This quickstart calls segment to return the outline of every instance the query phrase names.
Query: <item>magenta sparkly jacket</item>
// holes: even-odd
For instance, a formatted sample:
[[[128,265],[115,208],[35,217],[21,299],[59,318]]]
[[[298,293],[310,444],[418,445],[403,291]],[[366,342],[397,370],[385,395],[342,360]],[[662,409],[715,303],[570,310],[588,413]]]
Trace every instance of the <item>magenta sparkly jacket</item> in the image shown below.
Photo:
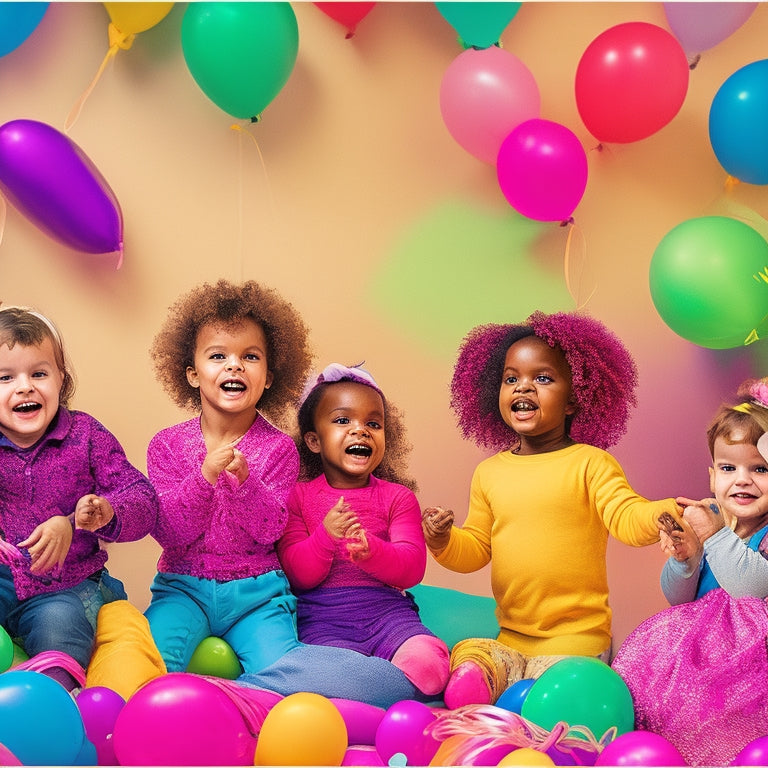
[[[233,474],[223,471],[214,487],[203,477],[201,469],[207,452],[198,417],[162,430],[150,442],[147,459],[149,476],[159,496],[161,512],[152,535],[163,548],[158,565],[158,571],[226,581],[256,576],[280,568],[275,549],[275,542],[282,534],[287,518],[286,499],[297,478],[299,466],[298,453],[292,439],[259,415],[237,446],[248,462],[249,476],[241,486]]]
[[[16,593],[20,599],[73,587],[101,569],[107,560],[107,551],[100,546],[100,542],[122,542],[138,540],[148,534],[155,523],[158,508],[157,497],[147,478],[129,462],[117,439],[98,421],[86,413],[68,410],[62,407],[44,436],[33,447],[22,449],[0,435],[0,526],[3,538],[14,545],[26,539],[39,524],[56,515],[67,516],[74,512],[78,499],[90,493],[105,497],[116,512],[112,521],[96,532],[75,530],[70,548],[62,568],[45,574],[34,575],[29,572],[29,559],[21,557],[11,565]]]

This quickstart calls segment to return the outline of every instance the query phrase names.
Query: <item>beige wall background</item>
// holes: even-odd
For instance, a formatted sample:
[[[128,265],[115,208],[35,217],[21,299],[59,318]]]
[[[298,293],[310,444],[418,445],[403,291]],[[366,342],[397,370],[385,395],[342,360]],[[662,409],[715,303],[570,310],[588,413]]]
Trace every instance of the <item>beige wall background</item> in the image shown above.
[[[203,281],[255,279],[276,287],[299,307],[311,327],[318,363],[365,361],[391,399],[405,410],[422,504],[448,504],[464,519],[471,473],[484,454],[460,438],[447,402],[454,350],[467,329],[485,321],[522,321],[532,310],[574,309],[562,275],[567,229],[521,219],[503,199],[492,168],[469,155],[451,138],[440,115],[439,92],[442,75],[461,50],[455,33],[431,2],[379,2],[348,41],[343,28],[309,3],[293,3],[299,27],[299,54],[292,76],[255,126],[232,119],[203,94],[184,65],[179,32],[186,4],[178,3],[159,25],[138,35],[131,49],[119,52],[91,94],[69,135],[84,150],[118,195],[125,222],[125,261],[117,271],[114,257],[76,253],[50,239],[10,206],[0,247],[0,300],[36,306],[61,326],[80,383],[74,405],[93,414],[119,437],[133,462],[144,470],[146,444],[157,430],[184,418],[153,381],[147,350],[169,306],[180,293]],[[598,34],[623,21],[646,21],[667,28],[662,3],[525,2],[502,36],[502,44],[528,66],[540,87],[543,117],[568,125],[588,149],[589,177],[584,198],[575,212],[577,251],[595,288],[586,310],[617,332],[634,354],[640,370],[639,404],[627,435],[615,450],[636,490],[649,497],[707,494],[705,426],[714,409],[745,377],[767,373],[765,341],[736,350],[708,351],[678,337],[661,321],[651,302],[647,271],[655,248],[670,228],[720,206],[727,176],[710,147],[707,123],[712,98],[725,79],[743,65],[767,56],[768,8],[761,6],[737,32],[701,57],[680,113],[669,125],[644,141],[592,151],[597,145],[580,120],[574,97],[574,74],[583,51]],[[0,123],[22,118],[41,120],[63,131],[66,116],[92,79],[107,50],[108,15],[101,3],[52,3],[39,26],[18,49],[0,59]],[[612,542],[608,551],[616,641],[665,604],[657,583],[663,557],[655,547],[637,550]],[[159,550],[150,540],[110,547],[110,567],[124,581],[135,604],[145,608]],[[425,582],[488,595],[488,574],[456,575],[430,563]],[[765,188],[741,184],[732,194],[759,217],[768,215]]]

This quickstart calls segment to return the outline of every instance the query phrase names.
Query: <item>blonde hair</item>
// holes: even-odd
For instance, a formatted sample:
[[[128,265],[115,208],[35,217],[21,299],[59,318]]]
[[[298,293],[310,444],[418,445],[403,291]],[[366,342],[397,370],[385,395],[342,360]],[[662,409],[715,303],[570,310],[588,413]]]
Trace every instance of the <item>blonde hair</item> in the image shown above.
[[[0,307],[0,346],[5,345],[12,349],[17,343],[25,347],[41,345],[46,338],[50,340],[54,351],[54,360],[63,377],[59,398],[59,404],[67,408],[75,390],[75,381],[65,352],[61,335],[52,321],[37,311],[28,307],[8,305]]]

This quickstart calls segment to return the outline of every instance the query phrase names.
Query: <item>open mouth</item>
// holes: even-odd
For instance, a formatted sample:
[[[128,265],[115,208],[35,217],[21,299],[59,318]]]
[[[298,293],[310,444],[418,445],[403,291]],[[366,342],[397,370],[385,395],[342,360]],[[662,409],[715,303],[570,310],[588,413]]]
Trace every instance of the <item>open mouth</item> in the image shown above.
[[[512,406],[511,410],[514,412],[531,412],[537,410],[537,406],[532,403],[528,401],[516,401]]]
[[[363,444],[353,444],[346,448],[345,452],[350,455],[364,457],[368,457],[372,454],[372,450],[370,446]]]
[[[13,408],[13,412],[25,414],[34,412],[39,410],[43,407],[40,403],[30,402],[26,402],[18,405]]]
[[[221,388],[226,392],[241,392],[247,389],[246,385],[242,382],[237,380],[229,380],[222,383]]]

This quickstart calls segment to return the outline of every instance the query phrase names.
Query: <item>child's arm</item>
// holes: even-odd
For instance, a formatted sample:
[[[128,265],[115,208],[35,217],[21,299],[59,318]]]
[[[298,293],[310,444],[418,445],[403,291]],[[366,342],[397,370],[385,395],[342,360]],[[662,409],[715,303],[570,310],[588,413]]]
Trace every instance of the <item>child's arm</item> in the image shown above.
[[[350,543],[348,549],[351,559],[363,570],[383,583],[401,590],[411,588],[423,579],[426,566],[426,549],[421,528],[421,514],[418,501],[413,493],[401,485],[391,500],[389,512],[388,542],[361,529],[358,538]]]
[[[301,590],[308,590],[319,586],[328,576],[336,554],[338,541],[344,538],[349,527],[356,519],[356,515],[350,509],[342,497],[326,515],[322,525],[318,525],[312,533],[309,532],[303,513],[303,500],[300,486],[296,486],[290,496],[288,502],[288,521],[284,532],[276,547],[282,566],[293,588]]]

